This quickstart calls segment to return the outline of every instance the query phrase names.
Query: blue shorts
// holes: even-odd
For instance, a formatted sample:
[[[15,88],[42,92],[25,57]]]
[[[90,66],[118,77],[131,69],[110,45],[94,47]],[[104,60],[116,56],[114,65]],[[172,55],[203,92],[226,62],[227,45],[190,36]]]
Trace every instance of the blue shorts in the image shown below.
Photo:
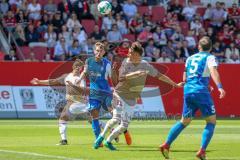
[[[214,104],[211,95],[208,93],[190,93],[192,94],[188,94],[184,95],[184,99],[183,110],[182,116],[185,118],[190,118],[194,117],[196,112],[197,112],[199,109],[203,117],[208,117],[216,114]]]
[[[95,109],[100,110],[101,106],[104,110],[108,111],[108,107],[111,107],[112,105],[112,96],[108,95],[103,95],[100,100],[98,97],[98,99],[94,99],[94,97],[90,97],[89,100],[88,109],[87,107],[88,111],[91,111]]]

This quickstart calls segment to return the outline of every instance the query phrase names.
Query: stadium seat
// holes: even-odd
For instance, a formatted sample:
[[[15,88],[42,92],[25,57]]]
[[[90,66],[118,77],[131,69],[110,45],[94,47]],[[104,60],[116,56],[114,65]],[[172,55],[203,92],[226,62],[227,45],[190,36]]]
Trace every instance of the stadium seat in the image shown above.
[[[4,59],[5,54],[0,51],[0,61],[3,61]]]
[[[90,20],[84,19],[81,21],[81,23],[85,30],[88,35],[90,35],[93,31],[93,29],[95,25],[96,24],[94,20]]]
[[[181,30],[182,28],[182,32],[184,35],[188,35],[187,34],[189,30],[189,25],[187,21],[181,21],[180,24]]]
[[[201,0],[192,0],[192,3],[195,5],[201,5]]]
[[[47,52],[47,47],[36,47],[32,48],[32,50],[35,54],[35,58],[41,61],[44,59],[48,51]]]
[[[142,17],[145,13],[149,13],[149,7],[147,6],[139,6],[138,8],[138,12]]]
[[[203,16],[205,12],[206,8],[204,7],[200,7],[196,9],[198,10],[196,11],[199,15],[200,13],[200,16]]]
[[[136,40],[135,35],[133,34],[126,34],[122,36],[124,40],[124,38],[125,38],[133,42]]]
[[[27,46],[22,46],[24,47],[20,47],[18,48],[16,53],[18,58],[20,59],[18,60],[22,60],[30,58],[29,57],[30,51],[31,53],[31,48]]]
[[[152,7],[152,20],[156,22],[158,22],[162,20],[164,18],[165,14],[165,8],[161,6],[156,6]]]

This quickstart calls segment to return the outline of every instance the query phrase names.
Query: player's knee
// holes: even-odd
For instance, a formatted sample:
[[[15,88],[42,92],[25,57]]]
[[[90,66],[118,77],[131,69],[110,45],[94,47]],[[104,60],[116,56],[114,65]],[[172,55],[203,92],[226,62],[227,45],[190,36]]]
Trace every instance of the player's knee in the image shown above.
[[[124,123],[120,124],[119,132],[120,131],[122,133],[127,130],[128,126],[128,124],[125,124]]]
[[[188,126],[191,122],[191,119],[189,118],[183,118],[182,117],[181,122],[184,126]]]
[[[115,125],[120,123],[120,119],[116,118],[112,118],[109,122],[111,126]]]
[[[206,118],[206,123],[211,123],[215,125],[216,125],[216,116],[214,115]]]

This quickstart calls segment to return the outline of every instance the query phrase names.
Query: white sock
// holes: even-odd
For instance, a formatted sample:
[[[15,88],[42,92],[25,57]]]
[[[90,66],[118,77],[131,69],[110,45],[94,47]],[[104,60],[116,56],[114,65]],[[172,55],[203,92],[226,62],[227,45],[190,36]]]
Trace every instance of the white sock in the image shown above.
[[[59,132],[62,140],[67,140],[67,134],[66,136],[67,128],[67,121],[61,120],[59,122]]]
[[[99,121],[100,128],[103,130],[105,128],[106,124],[104,121]]]

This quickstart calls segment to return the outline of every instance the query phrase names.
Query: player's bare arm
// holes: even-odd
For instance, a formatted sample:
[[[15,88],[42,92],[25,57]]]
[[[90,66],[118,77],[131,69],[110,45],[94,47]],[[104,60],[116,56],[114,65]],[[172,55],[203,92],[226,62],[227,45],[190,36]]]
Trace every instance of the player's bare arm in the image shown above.
[[[159,73],[157,77],[158,77],[158,79],[167,83],[177,88],[179,88],[183,87],[184,83],[185,82],[181,82],[177,84],[178,83],[176,83],[167,76],[163,74]]]
[[[31,84],[36,85],[60,85],[59,81],[56,79],[41,80],[40,80],[37,78],[33,78],[30,82]]]
[[[221,99],[225,97],[226,93],[224,89],[223,88],[222,84],[221,83],[220,76],[218,72],[217,67],[211,67],[209,68],[211,76],[214,82],[217,86],[220,93],[220,97],[219,98]]]

